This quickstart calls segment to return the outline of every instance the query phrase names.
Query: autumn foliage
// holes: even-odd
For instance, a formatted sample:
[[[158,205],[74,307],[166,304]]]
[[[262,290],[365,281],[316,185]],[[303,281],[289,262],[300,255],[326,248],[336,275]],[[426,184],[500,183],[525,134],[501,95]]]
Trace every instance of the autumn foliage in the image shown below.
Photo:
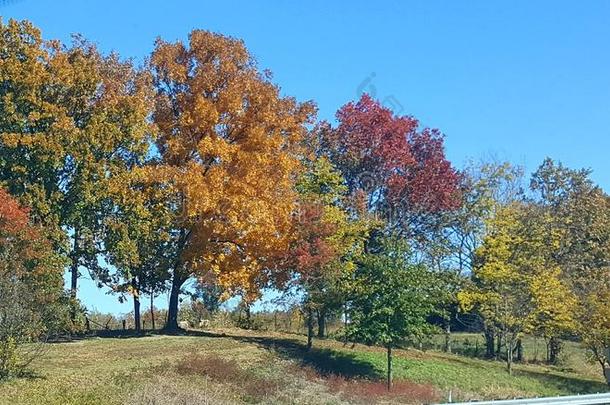
[[[296,199],[293,182],[300,165],[297,148],[306,133],[305,125],[311,121],[314,110],[311,104],[299,104],[294,99],[281,97],[278,88],[270,82],[269,75],[259,72],[252,58],[241,41],[197,29],[190,34],[188,44],[158,41],[150,61],[157,92],[154,120],[159,130],[158,146],[160,160],[146,169],[151,182],[170,188],[177,196],[174,228],[178,235],[179,252],[174,265],[173,290],[177,295],[179,287],[192,275],[216,274],[218,282],[232,291],[255,297],[259,287],[265,284],[269,271],[276,267],[272,259],[281,257],[289,245],[289,232]],[[176,310],[177,300],[170,305],[170,315]]]
[[[45,39],[30,22],[0,22],[0,366],[0,379],[15,372],[17,347],[58,331],[75,332],[79,327],[78,281],[82,271],[123,300],[128,296],[133,299],[136,330],[141,333],[140,298],[170,293],[166,329],[177,332],[180,302],[193,280],[199,285],[190,305],[200,313],[216,311],[222,301],[238,295],[247,311],[265,288],[274,288],[298,300],[298,310],[306,316],[309,350],[313,343],[314,320],[318,322],[318,337],[326,337],[326,319],[342,320],[341,338],[387,348],[388,389],[392,387],[392,349],[410,339],[420,339],[431,332],[438,317],[445,328],[446,350],[450,352],[451,326],[458,314],[474,318],[473,328],[485,334],[488,356],[505,359],[510,373],[525,334],[537,335],[547,341],[549,363],[557,363],[561,338],[577,336],[605,370],[610,368],[608,322],[610,243],[610,197],[592,181],[588,170],[571,170],[547,158],[532,177],[529,188],[522,184],[523,170],[508,163],[483,163],[458,171],[446,157],[442,131],[423,127],[415,117],[395,113],[367,94],[339,108],[334,123],[316,121],[316,104],[285,96],[268,71],[260,68],[242,40],[203,30],[193,30],[186,41],[157,40],[150,58],[140,67],[114,53],[106,54],[78,35],[69,45]],[[196,367],[234,371],[229,363],[201,360]],[[69,296],[62,291],[62,271],[70,270]],[[70,308],[70,327],[63,323],[66,308]],[[191,366],[185,365],[178,372],[192,374]]]
[[[335,128],[326,128],[322,130],[323,143],[331,159],[343,173],[352,192],[361,193],[368,209],[388,212],[394,211],[394,221],[404,225],[409,217],[416,212],[434,212],[455,208],[459,205],[458,192],[458,174],[444,155],[443,136],[438,130],[425,128],[420,130],[418,120],[409,116],[397,116],[389,109],[383,106],[377,101],[365,94],[356,102],[351,102],[340,108],[336,115],[339,125]],[[396,213],[396,208],[402,211]]]

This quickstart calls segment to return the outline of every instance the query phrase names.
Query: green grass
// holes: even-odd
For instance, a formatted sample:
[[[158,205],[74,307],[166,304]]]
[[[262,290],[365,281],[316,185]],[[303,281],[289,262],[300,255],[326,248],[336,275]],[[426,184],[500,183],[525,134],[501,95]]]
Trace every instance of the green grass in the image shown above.
[[[514,376],[508,376],[501,362],[488,361],[432,351],[395,350],[395,379],[417,383],[398,387],[398,396],[388,397],[380,390],[382,383],[368,383],[363,380],[381,380],[385,372],[385,351],[359,345],[352,348],[332,340],[315,341],[313,352],[304,351],[304,340],[301,336],[228,330],[226,334],[208,333],[185,336],[153,336],[138,338],[94,338],[67,343],[50,344],[44,357],[33,363],[33,376],[0,383],[0,404],[156,404],[175,403],[333,403],[356,402],[429,401],[423,392],[434,390],[435,400],[443,400],[450,389],[454,399],[526,397],[599,392],[607,390],[601,377],[588,369],[577,372],[578,361],[585,360],[579,348],[570,346],[568,350],[576,356],[572,366],[562,368],[528,364],[517,364]],[[356,379],[356,384],[344,379]]]

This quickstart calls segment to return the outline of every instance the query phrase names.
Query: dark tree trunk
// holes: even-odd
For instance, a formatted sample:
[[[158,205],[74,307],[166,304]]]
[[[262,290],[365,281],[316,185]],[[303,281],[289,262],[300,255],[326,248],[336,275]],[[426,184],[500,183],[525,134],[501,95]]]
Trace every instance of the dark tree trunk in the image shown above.
[[[252,328],[251,311],[250,305],[249,303],[245,303],[245,307],[246,325],[246,329],[250,329]]]
[[[515,347],[516,353],[515,360],[518,362],[522,362],[523,360],[523,349],[522,340],[520,339],[518,339],[516,343],[516,349]]]
[[[391,392],[393,384],[392,361],[392,348],[391,344],[388,344],[387,349],[387,390]]]
[[[488,327],[485,331],[486,352],[485,357],[486,355],[486,358],[490,359],[495,357],[495,336],[494,331],[489,328]]]
[[[514,343],[507,338],[506,341],[506,354],[507,370],[509,375],[512,375],[513,351],[513,347]]]
[[[78,260],[74,257],[70,269],[71,276],[70,291],[70,295],[71,301],[70,305],[71,307],[70,312],[70,316],[72,323],[76,323],[77,311],[77,302],[76,304],[78,281],[79,276],[78,269]]]
[[[501,356],[502,338],[501,334],[498,333],[497,336],[497,343],[495,355],[496,360],[499,360]]]
[[[154,293],[151,292],[150,299],[150,310],[151,316],[152,330],[155,330],[155,323],[154,304]]]
[[[175,273],[174,276],[170,292],[170,296],[168,309],[167,322],[165,326],[166,331],[175,332],[179,330],[178,323],[178,317],[180,289],[183,284],[186,281],[177,275]]]
[[[553,336],[549,339],[548,344],[548,363],[553,364],[557,364],[559,354],[561,350],[561,341],[557,338]]]
[[[313,311],[312,309],[308,307],[307,312],[307,351],[311,350],[313,344],[314,326],[314,318]]]
[[[324,309],[320,309],[322,310],[318,310],[317,318],[318,324],[318,330],[317,337],[323,339],[326,335],[326,310]]]
[[[448,353],[452,353],[451,342],[451,323],[450,319],[446,319],[445,322],[446,322],[445,327],[445,336],[444,351]]]
[[[77,296],[78,275],[78,261],[74,258],[70,270],[71,274],[70,295],[71,299],[75,300]]]
[[[142,331],[141,323],[140,300],[139,295],[140,293],[137,280],[134,276],[131,281],[131,285],[133,290],[134,317],[134,327],[137,333]]]
[[[134,325],[136,332],[140,333],[142,328],[141,327],[140,305],[139,295],[134,295],[133,297],[134,309]]]

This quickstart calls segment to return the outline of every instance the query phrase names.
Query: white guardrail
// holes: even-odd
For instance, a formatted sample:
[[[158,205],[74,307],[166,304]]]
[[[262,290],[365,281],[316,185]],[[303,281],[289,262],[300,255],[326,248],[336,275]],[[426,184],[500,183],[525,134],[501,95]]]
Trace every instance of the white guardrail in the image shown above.
[[[544,405],[556,404],[565,405],[587,405],[610,404],[610,393],[604,393],[600,394],[592,394],[567,396],[551,397],[522,399],[508,400],[486,401],[477,401],[441,404],[444,405],[464,405],[468,404],[473,405],[523,405],[527,404]]]

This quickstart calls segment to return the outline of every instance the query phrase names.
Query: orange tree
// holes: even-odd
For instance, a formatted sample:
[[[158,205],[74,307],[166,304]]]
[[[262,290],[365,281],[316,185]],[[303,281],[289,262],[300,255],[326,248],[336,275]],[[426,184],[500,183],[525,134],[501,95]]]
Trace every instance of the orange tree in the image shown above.
[[[293,184],[300,165],[297,147],[314,113],[314,107],[310,103],[300,104],[293,99],[281,97],[268,72],[261,73],[242,42],[232,38],[196,29],[189,36],[188,44],[158,41],[150,62],[157,93],[154,120],[159,129],[158,148],[159,160],[145,170],[150,182],[172,190],[173,230],[176,252],[171,268],[172,280],[167,328],[176,330],[179,297],[182,286],[191,276],[205,276],[212,272],[229,293],[246,291],[250,299],[257,294],[258,287],[266,282],[276,267],[275,262],[288,248],[292,213],[294,212],[296,195]]]

